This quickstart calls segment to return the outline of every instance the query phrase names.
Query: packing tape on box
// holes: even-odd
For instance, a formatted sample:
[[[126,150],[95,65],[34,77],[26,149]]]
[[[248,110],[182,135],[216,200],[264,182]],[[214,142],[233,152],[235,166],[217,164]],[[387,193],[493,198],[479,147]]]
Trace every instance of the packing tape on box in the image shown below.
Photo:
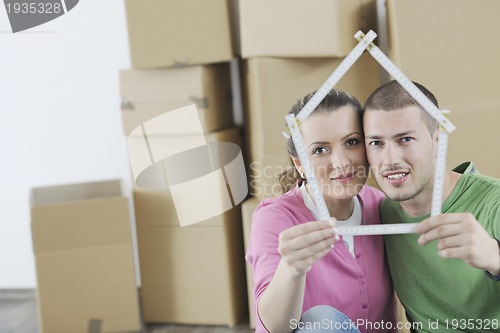
[[[181,226],[191,225],[219,215],[242,202],[248,194],[248,188],[245,168],[241,150],[238,145],[228,142],[211,142],[207,144],[195,104],[174,110],[148,120],[133,130],[128,139],[128,146],[132,172],[137,185],[145,189],[166,190],[170,191],[179,221]],[[183,127],[190,135],[163,135],[171,126]]]
[[[96,319],[90,319],[89,322],[88,329],[87,333],[101,333],[102,320]]]

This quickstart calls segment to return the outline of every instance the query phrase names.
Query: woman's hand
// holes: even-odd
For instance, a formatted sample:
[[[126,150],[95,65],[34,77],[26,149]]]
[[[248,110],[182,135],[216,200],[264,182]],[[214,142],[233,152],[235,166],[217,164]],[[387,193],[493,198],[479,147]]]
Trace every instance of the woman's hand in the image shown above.
[[[335,227],[336,221],[333,217],[331,220],[315,221],[302,224],[292,227],[282,232],[279,236],[279,245],[278,250],[282,257],[282,261],[294,275],[299,276],[305,274],[311,269],[312,265],[327,254],[333,248],[333,244],[339,240],[338,231]]]

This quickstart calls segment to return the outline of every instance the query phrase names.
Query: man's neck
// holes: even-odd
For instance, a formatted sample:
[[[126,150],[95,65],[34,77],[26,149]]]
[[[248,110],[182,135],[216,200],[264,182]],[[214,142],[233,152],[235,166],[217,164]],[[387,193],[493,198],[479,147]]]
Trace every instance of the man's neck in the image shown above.
[[[417,196],[407,201],[401,202],[399,203],[407,215],[414,218],[424,216],[430,214],[432,206],[432,187],[423,191]],[[461,174],[453,171],[447,171],[445,174],[444,181],[442,202],[444,203],[446,199],[450,196],[453,190],[457,184],[460,178]]]

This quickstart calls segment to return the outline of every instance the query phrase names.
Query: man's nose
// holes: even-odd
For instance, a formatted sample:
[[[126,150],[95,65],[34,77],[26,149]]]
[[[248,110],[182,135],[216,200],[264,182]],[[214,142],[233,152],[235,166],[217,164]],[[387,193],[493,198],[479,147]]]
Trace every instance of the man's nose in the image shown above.
[[[383,159],[384,165],[388,166],[395,165],[399,164],[401,161],[401,154],[399,149],[392,144],[387,144],[384,150],[384,161]]]

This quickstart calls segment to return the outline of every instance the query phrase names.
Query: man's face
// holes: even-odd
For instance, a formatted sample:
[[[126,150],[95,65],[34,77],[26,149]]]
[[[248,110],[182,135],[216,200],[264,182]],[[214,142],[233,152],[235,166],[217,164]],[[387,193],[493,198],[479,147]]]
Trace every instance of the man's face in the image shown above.
[[[437,136],[437,130],[432,137],[421,118],[421,109],[416,106],[410,106],[405,108],[391,111],[367,111],[364,115],[364,127],[367,158],[375,178],[380,187],[390,199],[398,201],[417,200],[418,202],[431,200],[435,160],[435,144]]]

